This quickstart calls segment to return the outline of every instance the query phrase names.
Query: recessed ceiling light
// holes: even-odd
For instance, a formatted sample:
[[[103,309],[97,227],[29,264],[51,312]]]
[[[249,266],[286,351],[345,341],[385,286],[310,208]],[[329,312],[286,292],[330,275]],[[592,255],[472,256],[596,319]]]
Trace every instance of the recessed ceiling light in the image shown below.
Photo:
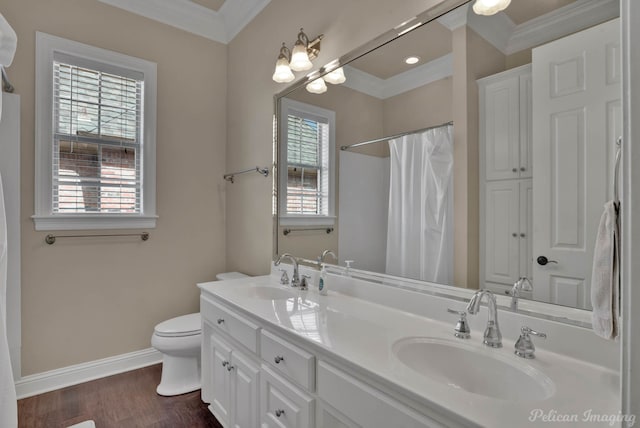
[[[404,59],[405,63],[411,65],[418,63],[420,61],[420,57],[416,56],[410,56]]]

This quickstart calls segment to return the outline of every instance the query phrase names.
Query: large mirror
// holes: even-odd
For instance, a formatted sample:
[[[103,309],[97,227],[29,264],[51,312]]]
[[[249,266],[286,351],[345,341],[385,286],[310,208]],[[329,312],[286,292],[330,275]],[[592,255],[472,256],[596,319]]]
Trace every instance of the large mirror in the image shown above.
[[[521,297],[590,310],[590,284],[596,230],[606,201],[614,198],[615,142],[621,131],[619,13],[619,1],[547,0],[512,0],[507,10],[492,16],[477,16],[467,3],[343,65],[345,80],[325,74],[326,89],[298,85],[277,98],[278,146],[276,253],[289,253],[315,261],[325,248],[333,250],[339,259],[326,261],[342,265],[349,259],[357,269],[472,289],[485,288],[507,295],[520,279]]]

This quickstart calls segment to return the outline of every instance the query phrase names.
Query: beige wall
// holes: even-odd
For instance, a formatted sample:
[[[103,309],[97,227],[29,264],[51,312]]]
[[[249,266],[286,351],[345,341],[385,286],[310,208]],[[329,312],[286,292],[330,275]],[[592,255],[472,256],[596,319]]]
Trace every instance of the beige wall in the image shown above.
[[[440,2],[440,0],[406,0],[402,2],[392,2],[381,0],[355,0],[347,2],[339,0],[316,1],[306,0],[277,0],[270,3],[229,45],[228,110],[228,141],[227,160],[228,168],[242,168],[256,164],[267,164],[272,162],[272,129],[273,95],[287,87],[271,80],[279,47],[284,40],[291,46],[300,27],[311,37],[324,32],[320,57],[313,63],[316,68],[353,49],[411,17]],[[272,218],[272,182],[258,177],[238,181],[232,189],[227,189],[227,268],[254,274],[268,273],[273,247]]]
[[[454,30],[453,44],[454,60],[453,114],[454,121],[454,204],[456,208],[454,214],[454,284],[461,287],[478,288],[479,282],[479,141],[479,98],[476,80],[504,70],[505,64],[505,56],[467,26]]]
[[[210,279],[225,267],[224,173],[226,138],[226,47],[173,28],[103,4],[95,0],[0,0],[0,10],[18,33],[18,48],[14,62],[7,72],[21,97],[22,169],[22,370],[25,375],[142,349],[149,347],[154,325],[164,319],[198,310],[198,292],[194,283]],[[45,232],[35,232],[31,216],[34,211],[34,64],[36,30],[156,62],[158,66],[157,163],[157,208],[159,220],[148,241],[143,243],[136,239],[61,239],[52,247],[44,243]]]

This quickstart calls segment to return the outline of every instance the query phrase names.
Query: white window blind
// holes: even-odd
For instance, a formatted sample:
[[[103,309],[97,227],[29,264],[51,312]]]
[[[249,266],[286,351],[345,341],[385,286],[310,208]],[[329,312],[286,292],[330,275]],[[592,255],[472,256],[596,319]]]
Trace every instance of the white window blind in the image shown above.
[[[61,54],[54,57],[53,70],[53,106],[52,213],[108,213],[137,214],[142,212],[143,126],[143,102],[144,80],[142,74],[112,66],[69,57]]]
[[[329,124],[327,120],[302,113],[289,113],[287,117],[287,192],[286,209],[288,215],[314,215],[328,216],[330,211],[329,194]]]

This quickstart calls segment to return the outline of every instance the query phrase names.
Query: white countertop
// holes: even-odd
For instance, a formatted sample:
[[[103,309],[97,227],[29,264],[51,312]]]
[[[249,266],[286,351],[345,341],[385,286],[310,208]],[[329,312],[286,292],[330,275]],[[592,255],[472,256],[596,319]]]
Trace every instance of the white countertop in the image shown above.
[[[456,341],[452,334],[455,319],[446,323],[399,310],[334,291],[325,296],[319,295],[313,287],[308,291],[296,291],[296,297],[274,300],[255,297],[252,289],[263,286],[294,290],[280,285],[271,275],[236,280],[198,284],[202,290],[255,317],[278,330],[284,331],[329,354],[359,367],[382,382],[396,385],[409,396],[440,412],[458,419],[462,417],[470,426],[497,427],[540,427],[560,424],[562,420],[575,420],[574,426],[603,427],[620,426],[609,421],[620,413],[619,373],[604,367],[538,348],[534,360],[526,360],[513,355],[514,338],[503,337],[503,348],[493,349],[481,344],[482,333],[476,330],[463,344],[473,346],[478,353],[494,356],[525,368],[528,366],[543,373],[553,381],[556,391],[549,399],[535,402],[513,402],[488,397],[465,391],[421,375],[402,364],[392,352],[392,345],[399,340],[410,337],[433,337]],[[606,420],[586,422],[590,414]],[[481,312],[484,321],[486,314],[484,307]]]

